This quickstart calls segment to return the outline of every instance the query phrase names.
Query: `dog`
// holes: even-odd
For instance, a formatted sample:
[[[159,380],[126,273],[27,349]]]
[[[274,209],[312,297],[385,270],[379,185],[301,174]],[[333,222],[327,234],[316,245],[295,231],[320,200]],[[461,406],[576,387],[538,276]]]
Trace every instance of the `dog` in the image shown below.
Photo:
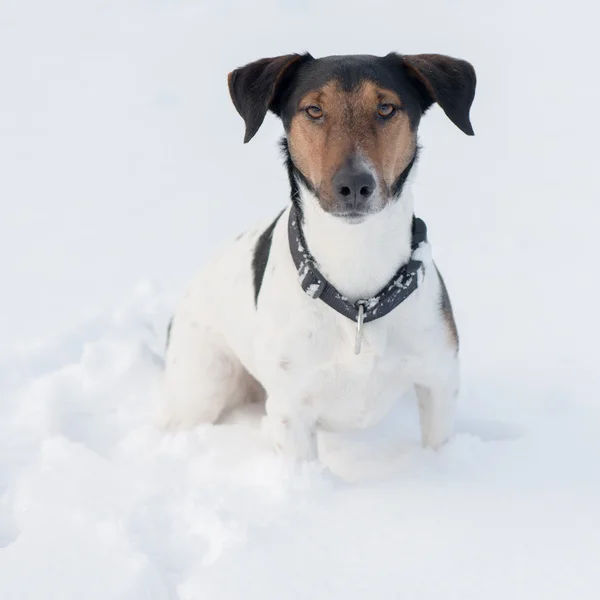
[[[224,413],[241,404],[267,398],[265,424],[276,449],[300,461],[318,459],[317,430],[338,431],[370,427],[383,417],[406,391],[416,390],[423,446],[439,449],[453,434],[459,384],[458,334],[446,286],[433,261],[424,223],[414,216],[414,204],[408,180],[418,158],[417,130],[422,116],[434,102],[464,134],[474,135],[469,114],[475,93],[476,75],[470,62],[436,54],[402,55],[391,53],[383,57],[357,55],[314,58],[309,54],[293,54],[257,60],[228,74],[228,84],[233,105],[245,122],[245,144],[255,136],[269,110],[281,119],[285,132],[282,142],[291,189],[291,204],[272,221],[242,235],[193,281],[174,314],[167,343],[165,374],[165,417],[169,426],[189,427],[218,421]]]

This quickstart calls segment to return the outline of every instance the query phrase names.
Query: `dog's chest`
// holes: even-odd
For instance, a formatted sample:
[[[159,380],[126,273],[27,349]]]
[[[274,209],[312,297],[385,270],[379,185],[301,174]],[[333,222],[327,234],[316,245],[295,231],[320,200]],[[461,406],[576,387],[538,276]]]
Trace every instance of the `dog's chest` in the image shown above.
[[[408,344],[403,343],[401,333],[398,328],[379,322],[365,324],[360,354],[353,353],[357,326],[349,320],[332,317],[327,306],[324,319],[318,310],[308,318],[288,318],[285,325],[280,323],[279,331],[266,332],[257,339],[257,349],[261,359],[259,363],[260,377],[270,397],[276,396],[277,403],[289,403],[291,411],[302,410],[311,412],[322,427],[334,429],[365,427],[372,425],[385,415],[399,397],[414,381],[414,375],[420,361]]]

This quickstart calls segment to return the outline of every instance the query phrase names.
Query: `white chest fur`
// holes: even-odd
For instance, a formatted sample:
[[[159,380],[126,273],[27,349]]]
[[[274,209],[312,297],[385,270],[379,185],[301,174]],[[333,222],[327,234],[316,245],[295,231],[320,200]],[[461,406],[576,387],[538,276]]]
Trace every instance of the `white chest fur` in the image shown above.
[[[357,325],[317,299],[312,299],[301,289],[288,249],[284,214],[274,234],[268,274],[263,283],[258,309],[258,325],[253,344],[255,373],[267,391],[269,413],[288,423],[293,415],[322,428],[335,430],[367,427],[374,424],[387,413],[399,397],[420,379],[427,356],[439,346],[439,313],[434,298],[438,288],[437,275],[430,260],[426,267],[427,275],[417,290],[399,307],[383,319],[364,324],[362,348],[358,356],[353,352]],[[366,292],[354,290],[355,297],[365,297],[384,286],[376,280]],[[398,264],[386,269],[393,275]]]
[[[327,429],[343,429],[369,426],[381,418],[390,408],[396,399],[414,382],[415,372],[419,362],[409,345],[400,344],[395,333],[375,322],[366,324],[361,354],[354,354],[355,325],[341,316],[328,314],[323,319],[321,313],[332,311],[323,304],[314,311],[296,319],[292,316],[276,330],[268,330],[256,337],[257,372],[272,402],[281,404],[279,411],[297,413],[300,406],[314,422]]]

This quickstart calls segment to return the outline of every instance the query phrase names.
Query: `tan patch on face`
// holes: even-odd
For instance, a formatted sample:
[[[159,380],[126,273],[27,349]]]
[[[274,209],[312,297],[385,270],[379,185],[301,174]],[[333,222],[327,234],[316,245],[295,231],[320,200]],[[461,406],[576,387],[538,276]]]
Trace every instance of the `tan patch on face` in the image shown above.
[[[385,201],[389,200],[393,184],[408,165],[414,154],[416,146],[416,135],[411,129],[408,115],[401,109],[402,101],[394,92],[380,87],[366,79],[363,84],[350,92],[344,91],[336,81],[329,82],[323,88],[309,93],[301,99],[298,113],[293,117],[288,138],[290,151],[295,164],[316,190],[325,210],[334,200],[332,181],[338,170],[348,161],[362,157],[373,169],[378,182],[378,191]],[[382,104],[391,104],[399,108],[391,119],[383,120],[378,115],[378,107]],[[311,119],[304,110],[310,106],[319,106],[323,112],[323,118],[317,121]]]

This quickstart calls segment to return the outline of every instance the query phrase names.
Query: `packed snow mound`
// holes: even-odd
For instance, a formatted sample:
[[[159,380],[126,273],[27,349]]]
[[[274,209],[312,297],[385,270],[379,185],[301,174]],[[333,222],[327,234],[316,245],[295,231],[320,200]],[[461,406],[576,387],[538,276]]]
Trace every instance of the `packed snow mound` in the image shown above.
[[[493,385],[465,389],[458,435],[439,453],[418,448],[416,413],[410,397],[375,430],[343,436],[322,436],[319,442],[325,465],[294,465],[273,452],[261,429],[262,406],[252,407],[230,416],[224,424],[166,435],[154,425],[163,365],[163,350],[171,303],[147,285],[141,285],[114,314],[93,320],[59,342],[31,349],[0,365],[0,597],[12,600],[175,600],[259,598],[402,598],[577,599],[596,598],[600,586],[599,557],[600,443],[596,432],[600,409],[582,401],[566,411],[561,403],[530,403],[525,389],[515,389],[512,400]],[[543,385],[542,395],[553,388],[550,377]]]

